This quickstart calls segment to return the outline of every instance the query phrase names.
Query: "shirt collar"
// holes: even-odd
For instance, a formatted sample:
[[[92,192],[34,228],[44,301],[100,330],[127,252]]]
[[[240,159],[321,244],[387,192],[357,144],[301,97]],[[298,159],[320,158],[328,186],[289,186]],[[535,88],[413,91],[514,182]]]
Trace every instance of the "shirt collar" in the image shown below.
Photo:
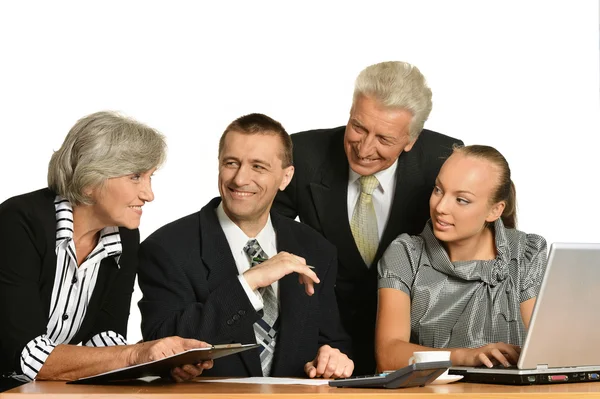
[[[73,208],[70,201],[59,195],[57,195],[54,202],[55,206],[57,223],[56,230],[56,248],[63,243],[67,245],[73,240]],[[117,267],[121,268],[119,263],[122,250],[121,238],[119,232],[119,228],[115,226],[104,227],[100,232],[100,236],[98,244],[94,250],[95,252],[101,247],[106,253],[107,258],[114,255]]]
[[[384,193],[388,190],[392,189],[398,162],[397,158],[396,161],[389,167],[374,174],[379,182],[379,186],[375,189],[380,190]],[[349,167],[349,184],[353,184],[357,182],[361,175],[355,172]]]
[[[449,257],[442,243],[435,236],[433,231],[431,218],[427,223],[421,235],[426,244],[426,250],[431,263],[430,266],[438,271],[450,276],[454,276],[466,281],[478,280],[482,281],[492,286],[494,286],[505,280],[509,275],[509,265],[511,257],[508,241],[503,223],[499,217],[494,223],[493,227],[495,232],[494,237],[497,255],[494,259],[488,260],[472,260],[451,262]]]
[[[223,204],[222,201],[216,209],[217,217],[231,248],[239,248],[239,250],[243,250],[243,248],[249,239],[255,238],[259,243],[264,252],[270,257],[274,256],[276,253],[275,234],[270,215],[263,229],[254,237],[249,237],[228,217],[223,208]]]
[[[56,227],[56,244],[58,245],[64,240],[71,240],[73,237],[73,210],[70,202],[66,199],[60,196],[56,196],[54,203],[55,207],[57,224]]]

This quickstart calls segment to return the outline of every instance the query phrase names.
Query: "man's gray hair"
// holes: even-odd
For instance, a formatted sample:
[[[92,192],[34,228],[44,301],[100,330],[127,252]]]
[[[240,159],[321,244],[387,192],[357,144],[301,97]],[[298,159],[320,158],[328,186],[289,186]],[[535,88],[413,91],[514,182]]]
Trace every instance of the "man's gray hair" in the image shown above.
[[[92,200],[84,193],[84,189],[102,186],[107,179],[135,173],[141,173],[162,165],[166,157],[166,144],[164,136],[157,131],[143,124],[114,112],[102,111],[83,117],[71,128],[59,150],[53,153],[48,168],[48,185],[53,191],[69,200],[73,205],[92,204]]]
[[[409,133],[411,139],[416,139],[422,130],[432,108],[432,93],[426,82],[425,78],[421,73],[418,68],[408,63],[399,61],[389,61],[372,65],[361,71],[356,80],[355,84],[353,104],[360,95],[372,97],[387,107],[397,109],[405,109],[412,113],[413,117],[410,124]]]

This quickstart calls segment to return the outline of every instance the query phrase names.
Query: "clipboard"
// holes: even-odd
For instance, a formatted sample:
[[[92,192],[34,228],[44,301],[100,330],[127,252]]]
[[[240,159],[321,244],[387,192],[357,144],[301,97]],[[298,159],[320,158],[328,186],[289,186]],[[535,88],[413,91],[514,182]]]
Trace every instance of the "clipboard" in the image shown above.
[[[211,347],[191,349],[174,355],[157,360],[114,370],[68,382],[66,384],[101,384],[144,377],[169,375],[170,369],[187,364],[196,364],[206,360],[216,359],[233,354],[260,347],[260,344],[243,344],[235,343],[233,344],[214,345]]]

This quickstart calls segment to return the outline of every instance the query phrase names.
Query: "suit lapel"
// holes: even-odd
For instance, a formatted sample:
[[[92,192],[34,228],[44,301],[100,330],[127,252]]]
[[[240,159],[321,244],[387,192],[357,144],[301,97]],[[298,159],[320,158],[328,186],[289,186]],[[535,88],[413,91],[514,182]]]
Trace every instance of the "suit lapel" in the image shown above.
[[[209,202],[206,206],[201,209],[200,214],[201,257],[204,264],[208,270],[207,277],[210,291],[214,290],[223,280],[230,276],[237,276],[238,272],[233,256],[225,235],[221,227],[216,214],[216,209],[220,203],[220,198],[215,198]]]
[[[272,375],[277,376],[286,375],[286,370],[291,366],[285,359],[296,359],[300,357],[296,354],[306,320],[311,316],[309,302],[312,298],[305,294],[303,285],[299,284],[297,273],[292,273],[279,280],[279,300],[280,306],[279,311],[280,329],[278,334],[277,343],[272,369]],[[307,253],[300,243],[295,239],[288,223],[281,223],[281,216],[271,213],[272,222],[276,233],[277,247],[278,252],[285,251],[294,254]]]
[[[411,196],[416,192],[416,188],[422,184],[421,174],[418,169],[418,156],[415,149],[415,153],[411,152],[402,153],[398,159],[398,163],[395,178],[396,180],[393,199],[387,224],[380,241],[374,262],[378,262],[381,257],[389,245],[397,236],[406,231],[406,218],[411,213],[405,211],[411,208]]]
[[[215,198],[208,203],[200,212],[200,219],[201,255],[204,266],[208,269],[207,280],[209,291],[216,289],[224,280],[238,275],[237,267],[225,235],[218,220],[216,213],[216,209],[221,202],[221,198]],[[258,351],[252,350],[242,352],[236,356],[241,356],[250,376],[262,376],[262,371]],[[241,332],[233,338],[235,342],[246,343],[255,342],[254,330],[250,328]]]
[[[348,218],[347,196],[348,186],[349,166],[343,147],[343,137],[344,131],[342,130],[339,138],[334,140],[332,156],[321,168],[322,172],[321,182],[310,183],[310,187],[313,200],[324,236],[337,248],[339,263],[353,272],[363,274],[367,269],[355,243],[351,230]]]
[[[53,288],[57,264],[56,247],[56,229],[57,225],[54,201],[56,194],[48,189],[42,190],[43,201],[40,205],[40,217],[44,231],[46,246],[46,253],[43,257],[42,277],[40,278],[41,290],[46,315],[49,315],[50,309],[51,296]]]

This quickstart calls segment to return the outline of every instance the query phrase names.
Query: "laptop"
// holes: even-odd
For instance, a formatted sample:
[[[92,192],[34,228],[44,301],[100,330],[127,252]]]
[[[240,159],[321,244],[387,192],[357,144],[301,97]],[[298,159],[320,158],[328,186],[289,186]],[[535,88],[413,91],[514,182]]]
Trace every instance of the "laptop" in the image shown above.
[[[461,367],[450,367],[450,374],[464,375],[463,381],[468,382],[503,384],[546,384],[600,380],[600,244],[555,243],[551,246],[546,270],[533,312],[525,342],[522,349],[518,363],[515,368]]]

